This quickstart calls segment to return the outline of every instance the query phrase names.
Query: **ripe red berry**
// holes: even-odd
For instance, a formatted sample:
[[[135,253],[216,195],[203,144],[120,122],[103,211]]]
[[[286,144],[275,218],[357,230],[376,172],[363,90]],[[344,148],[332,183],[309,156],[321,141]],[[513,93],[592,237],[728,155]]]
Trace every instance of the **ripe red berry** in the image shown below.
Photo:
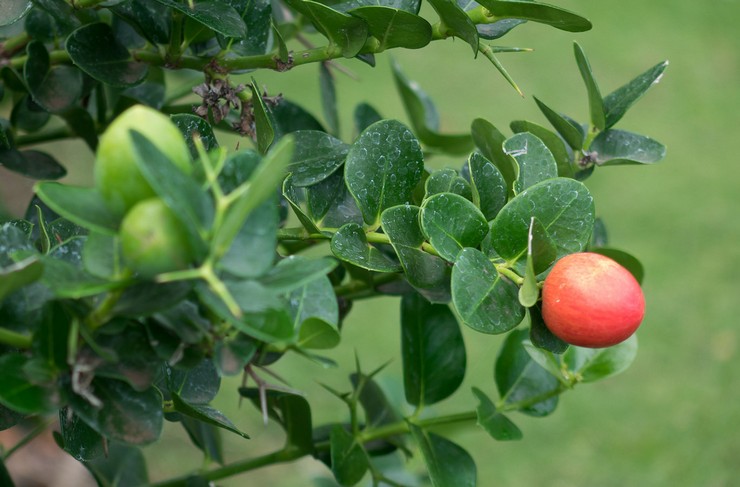
[[[552,333],[564,341],[573,345],[594,348],[613,346],[629,338],[640,325],[644,316],[645,302],[643,293],[639,284],[630,272],[612,259],[596,253],[586,252],[571,254],[559,260],[545,279],[542,291],[542,313],[545,324]]]

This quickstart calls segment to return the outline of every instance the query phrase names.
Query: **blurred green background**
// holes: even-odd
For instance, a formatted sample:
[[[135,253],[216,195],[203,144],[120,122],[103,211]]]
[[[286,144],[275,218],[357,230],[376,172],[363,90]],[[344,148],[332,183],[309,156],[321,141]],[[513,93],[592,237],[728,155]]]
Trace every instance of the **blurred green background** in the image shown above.
[[[572,42],[577,39],[588,56],[604,95],[659,61],[671,60],[664,77],[617,126],[650,136],[669,146],[666,160],[654,166],[601,168],[586,183],[596,198],[597,214],[606,221],[612,246],[634,253],[646,267],[647,316],[639,332],[640,352],[634,365],[624,374],[599,383],[580,386],[561,398],[560,406],[551,417],[536,419],[520,415],[511,416],[525,432],[522,442],[497,443],[474,425],[442,431],[471,452],[478,466],[479,486],[727,486],[740,484],[740,335],[740,288],[737,277],[740,266],[740,160],[734,139],[740,126],[740,1],[699,2],[692,0],[552,0],[555,4],[582,14],[594,23],[593,31],[581,34],[564,33],[542,25],[526,24],[497,42],[501,45],[535,48],[531,53],[499,55],[527,96],[520,99],[485,58],[472,59],[470,47],[460,40],[437,42],[421,51],[392,52],[409,78],[416,80],[435,101],[446,132],[466,131],[474,117],[485,117],[507,134],[510,120],[527,119],[548,126],[530,96],[535,95],[550,106],[584,121],[588,116],[586,94],[573,57]],[[358,303],[345,325],[341,347],[326,354],[341,364],[338,369],[323,370],[301,358],[287,357],[274,369],[309,396],[316,424],[346,417],[341,404],[316,384],[318,379],[337,389],[347,390],[356,352],[367,372],[390,360],[390,366],[377,378],[395,403],[403,404],[398,299],[387,299]],[[375,70],[357,62],[339,62],[356,74],[360,81],[337,74],[337,87],[345,140],[352,141],[352,111],[357,102],[369,101],[386,117],[407,120],[393,83],[387,55],[380,55]],[[234,381],[227,381],[216,404],[253,438],[249,442],[227,435],[226,456],[231,461],[278,449],[283,440],[274,424],[264,428],[256,410],[247,403],[238,408]],[[469,386],[476,385],[495,397],[492,369],[501,339],[464,330],[469,359],[466,381],[456,395],[427,413],[467,410],[476,406]],[[271,94],[279,92],[320,114],[318,67],[305,66],[290,72],[252,74]],[[299,462],[268,468],[223,482],[226,486],[253,485],[292,487],[311,485],[312,479],[331,476],[322,464],[307,458]],[[175,425],[167,425],[168,438],[146,450],[154,480],[197,466],[201,460]],[[463,159],[440,156],[428,162],[432,167],[461,166]],[[413,460],[411,470],[423,471],[417,458]],[[70,180],[84,181],[84,172]],[[223,145],[237,143],[224,138]]]

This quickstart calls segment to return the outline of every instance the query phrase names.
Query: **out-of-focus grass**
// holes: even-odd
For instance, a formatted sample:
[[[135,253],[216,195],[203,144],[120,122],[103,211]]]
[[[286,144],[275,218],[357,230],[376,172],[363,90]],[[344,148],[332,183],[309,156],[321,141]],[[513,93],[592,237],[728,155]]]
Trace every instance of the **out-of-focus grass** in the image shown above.
[[[534,94],[553,107],[583,120],[588,116],[585,92],[573,59],[571,42],[576,39],[586,50],[604,95],[664,58],[672,62],[663,78],[617,126],[651,136],[668,145],[668,158],[661,164],[648,167],[601,168],[587,183],[597,199],[597,213],[607,221],[612,244],[636,254],[646,266],[647,318],[639,333],[641,346],[637,362],[624,374],[601,383],[581,386],[564,396],[556,413],[545,419],[514,416],[525,433],[522,442],[498,444],[475,427],[443,431],[471,451],[478,465],[481,486],[666,486],[725,486],[740,479],[740,439],[736,425],[740,424],[738,371],[738,284],[740,220],[737,216],[739,171],[735,136],[740,103],[740,43],[735,24],[740,15],[740,2],[728,0],[714,2],[617,0],[586,2],[570,0],[556,3],[591,18],[595,29],[585,34],[569,34],[529,23],[499,43],[536,48],[531,54],[504,54],[500,57],[528,96],[521,100],[484,59],[471,60],[470,48],[460,41],[440,42],[422,51],[393,53],[409,77],[418,82],[436,101],[445,131],[465,131],[474,117],[484,117],[505,130],[510,120],[524,118],[547,125],[530,98]],[[357,305],[345,328],[342,348],[329,353],[343,368],[325,373],[297,358],[280,363],[278,369],[298,386],[318,376],[335,388],[349,387],[344,373],[352,367],[355,349],[368,370],[392,359],[388,372],[379,379],[391,397],[401,404],[400,363],[397,300],[387,299]],[[337,80],[342,120],[349,124],[353,105],[361,101],[371,102],[385,116],[406,120],[393,86],[387,56],[380,55],[375,70],[355,62],[341,62],[362,78],[359,83],[339,74]],[[468,386],[476,384],[493,394],[492,368],[500,339],[464,330],[470,358],[467,379],[456,397],[435,407],[442,412],[475,406]],[[317,69],[306,67],[287,74],[256,75],[271,92],[282,91],[319,114]],[[309,460],[252,474],[256,484],[291,487],[307,485],[315,475],[327,475],[327,470]],[[277,445],[259,423],[239,417],[256,415],[248,407],[241,412],[233,412],[255,438],[249,442],[229,442],[234,457],[257,454]],[[318,422],[341,419],[341,404],[315,385],[306,387]],[[432,165],[460,167],[460,158],[437,157]],[[223,485],[242,485],[246,478],[236,478]],[[232,410],[233,398],[224,397],[223,407]],[[344,131],[345,141],[355,135]]]

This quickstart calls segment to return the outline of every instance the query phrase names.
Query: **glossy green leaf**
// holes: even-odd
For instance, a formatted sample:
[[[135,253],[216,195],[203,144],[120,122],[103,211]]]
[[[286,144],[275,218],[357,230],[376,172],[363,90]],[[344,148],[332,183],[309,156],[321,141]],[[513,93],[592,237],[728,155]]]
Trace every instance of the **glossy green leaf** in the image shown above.
[[[418,85],[407,78],[401,70],[399,65],[395,61],[391,64],[393,71],[395,82],[411,124],[420,141],[426,146],[453,154],[465,154],[473,148],[473,142],[469,134],[444,134],[439,132],[439,116],[431,99]],[[439,0],[442,5],[447,5],[449,0]]]
[[[334,202],[335,195],[333,191],[335,189],[332,185],[326,195],[319,191],[319,206],[321,209],[317,216],[309,216],[310,208],[304,209],[301,203],[307,200],[306,195],[306,188],[300,188],[293,185],[292,180],[292,175],[288,175],[283,182],[282,189],[283,196],[287,201],[301,224],[311,234],[317,234],[322,232],[313,220],[320,220],[330,208]],[[330,177],[314,186],[326,189],[328,184],[334,179],[334,175]],[[344,187],[343,171],[340,183]]]
[[[18,151],[14,149],[0,150],[0,164],[7,169],[16,172],[32,179],[43,180],[53,180],[63,178],[67,173],[66,169],[50,155],[44,152],[33,150]]]
[[[634,335],[621,343],[611,347],[598,349],[571,346],[563,356],[564,361],[572,372],[579,374],[583,382],[592,382],[616,375],[626,370],[632,363],[636,357],[638,346],[637,337]]]
[[[557,379],[533,360],[524,347],[523,342],[527,338],[528,330],[523,329],[513,331],[508,335],[499,352],[495,366],[495,381],[503,402],[507,404],[520,403],[524,405],[518,409],[523,413],[534,416],[546,416],[554,411],[558,404],[559,383]],[[544,399],[538,401],[539,397]]]
[[[3,372],[0,376],[0,403],[18,412],[30,414],[49,413],[53,411],[58,407],[59,399],[58,395],[51,385],[33,383],[25,373],[25,366],[32,360],[18,353],[7,353],[0,358],[0,368]]]
[[[420,0],[346,0],[332,6],[332,8],[341,12],[347,12],[361,7],[370,6],[379,6],[402,10],[414,14],[418,14],[420,10],[421,2]]]
[[[487,24],[475,24],[480,38],[491,40],[499,38],[503,36],[517,26],[527,22],[526,20],[516,19],[503,19]],[[473,0],[457,0],[457,4],[464,10],[467,12],[481,6],[479,3]],[[531,0],[523,0],[526,1],[533,1]]]
[[[29,0],[5,0],[0,8],[0,26],[10,25],[24,16],[32,6],[32,2]]]
[[[401,419],[399,415],[394,409],[381,388],[372,377],[361,373],[354,373],[349,376],[353,387],[356,391],[360,389],[358,397],[366,416],[366,425],[369,427],[378,427],[383,425],[397,422]],[[404,441],[399,437],[393,437],[393,439],[402,443]]]
[[[332,325],[322,319],[311,317],[303,321],[299,329],[297,344],[299,347],[311,349],[328,349],[333,348],[339,344],[341,338],[336,325]]]
[[[658,162],[664,158],[666,153],[666,146],[648,137],[630,132],[614,129],[609,129],[596,136],[588,149],[595,157],[596,164],[606,166],[632,164],[650,164]]]
[[[281,293],[290,292],[303,286],[331,272],[338,264],[336,260],[329,257],[311,258],[298,255],[293,255],[283,259],[269,272],[259,279],[260,284],[270,291],[277,293]]]
[[[479,39],[477,30],[475,25],[468,15],[457,4],[454,0],[430,0],[430,3],[448,30],[442,34],[448,36],[455,36],[465,41],[471,46],[474,56],[477,55],[479,47]]]
[[[566,178],[555,178],[537,184],[528,188],[513,199],[503,208],[491,225],[491,243],[499,255],[511,263],[515,262],[526,255],[530,222],[532,217],[536,218],[546,231],[557,250],[557,257],[584,250],[592,232],[594,220],[594,205],[592,196],[586,187],[580,182]]]
[[[321,63],[319,66],[319,79],[320,91],[323,113],[329,132],[339,137],[340,131],[339,116],[337,106],[337,99],[335,82],[333,74],[326,63]]]
[[[546,24],[564,31],[573,32],[583,32],[591,29],[592,25],[588,20],[574,13],[559,7],[537,2],[531,2],[519,0],[476,0],[492,13],[497,18],[503,19],[510,18],[526,20]]]
[[[425,198],[441,193],[453,193],[462,196],[468,200],[472,200],[472,191],[469,183],[462,177],[458,174],[456,170],[449,168],[433,171],[425,182]]]
[[[162,372],[164,376],[163,393],[167,394],[174,393],[178,395],[180,399],[192,404],[207,404],[215,398],[219,390],[221,381],[214,364],[210,359],[203,359],[194,367],[187,369],[175,368],[168,365],[163,365]]]
[[[582,150],[585,138],[584,129],[579,125],[575,123],[569,118],[553,110],[534,96],[535,101],[542,112],[548,120],[573,150]]]
[[[50,114],[36,103],[33,100],[29,95],[23,95],[15,104],[11,113],[10,121],[12,125],[22,130],[29,132],[34,132],[39,130],[44,127],[50,118]],[[2,92],[0,88],[0,99],[2,99]]]
[[[344,261],[365,269],[378,272],[397,272],[401,270],[401,266],[394,262],[379,250],[368,243],[367,236],[360,225],[353,223],[349,223],[340,228],[334,235],[331,240],[331,250],[335,256]]]
[[[466,248],[459,254],[452,271],[452,300],[458,313],[465,324],[477,331],[485,333],[496,334],[503,333],[516,327],[525,318],[525,308],[521,306],[518,300],[518,287],[512,282],[500,275],[494,266],[482,252],[471,248]]]
[[[180,114],[175,114],[170,117],[172,121],[182,133],[187,143],[192,158],[197,159],[199,155],[194,139],[197,137],[203,145],[203,147],[208,153],[219,146],[212,128],[210,124],[203,118],[192,114],[182,113]],[[233,158],[246,151],[242,151],[230,154]]]
[[[95,79],[110,86],[119,87],[126,87],[135,85],[144,80],[148,71],[148,65],[134,60],[126,47],[116,39],[114,31],[108,24],[98,22],[85,25],[76,30],[67,38],[65,47],[75,65]]]
[[[40,279],[43,273],[43,263],[35,256],[31,256],[11,265],[0,268],[0,301],[13,292]]]
[[[137,33],[154,44],[165,44],[170,40],[171,16],[171,11],[163,4],[146,0],[127,0],[111,7],[111,10],[118,16],[122,17],[130,25],[135,29]]]
[[[217,255],[223,255],[228,249],[238,234],[247,218],[257,207],[275,193],[285,176],[285,169],[291,161],[294,148],[294,139],[290,136],[284,136],[261,161],[246,184],[244,193],[227,211],[222,225],[216,231],[211,246]]]
[[[220,428],[211,424],[197,420],[185,415],[177,414],[179,422],[187,434],[193,445],[204,453],[204,461],[215,461],[222,465],[225,463],[223,451],[223,440]],[[188,487],[201,486],[193,479],[202,480],[198,477],[192,476],[188,478]],[[205,484],[203,487],[207,487],[207,481]]]
[[[536,363],[560,381],[567,387],[569,384],[565,379],[562,372],[560,361],[553,353],[549,351],[536,346],[529,341],[525,339],[522,344],[529,355]]]
[[[569,345],[557,337],[548,329],[543,321],[540,304],[532,307],[528,308],[528,312],[530,320],[530,333],[529,337],[530,341],[534,346],[556,354],[562,354],[568,349]]]
[[[507,138],[492,124],[484,119],[478,118],[473,121],[471,125],[471,133],[476,145],[484,157],[493,163],[500,172],[506,183],[507,192],[513,191],[513,185],[518,175],[518,169],[514,160],[505,153],[503,149],[503,144]]]
[[[493,163],[477,152],[470,154],[467,164],[470,176],[470,180],[472,192],[472,201],[477,206],[488,221],[492,220],[506,203],[508,191],[506,182],[503,176]]]
[[[62,65],[51,66],[49,54],[45,46],[40,41],[31,41],[27,47],[28,57],[24,66],[23,75],[34,102],[50,112],[55,113],[62,112],[75,104],[82,95],[82,86],[83,80],[81,71],[74,66]]]
[[[176,393],[171,393],[174,408],[178,412],[202,422],[230,431],[246,439],[250,439],[248,435],[240,430],[220,411],[205,404],[197,404],[188,402],[184,400]]]
[[[366,103],[360,103],[355,107],[354,114],[354,124],[358,134],[364,131],[368,127],[374,123],[383,119],[383,118],[374,107]]]
[[[542,181],[557,177],[557,165],[550,151],[542,141],[531,133],[521,133],[513,136],[505,141],[503,146],[506,153],[515,159],[519,168],[518,176],[514,184],[514,192],[520,193],[527,188]]]
[[[232,276],[243,278],[253,278],[264,275],[272,266],[276,257],[275,249],[277,242],[276,233],[279,225],[278,204],[275,197],[266,201],[255,209],[247,218],[228,251],[219,261],[218,266]]]
[[[222,340],[216,344],[214,356],[213,360],[221,376],[231,376],[243,373],[245,367],[257,352],[258,342],[250,337],[242,333],[239,333]]]
[[[426,299],[415,293],[410,293],[403,296],[401,304],[401,330],[405,396],[408,403],[416,406],[434,404],[452,395],[462,383],[466,368],[466,353],[461,330],[454,315],[447,305],[429,303]]]
[[[448,302],[450,298],[450,268],[444,260],[437,256],[432,255],[421,249],[426,240],[420,228],[419,218],[420,208],[415,206],[407,205],[401,205],[384,210],[381,216],[382,227],[384,232],[389,238],[398,256],[408,282],[430,301],[435,302]]]
[[[420,179],[423,169],[423,155],[418,142],[410,130],[398,121],[392,120],[383,120],[368,127],[351,146],[345,164],[345,182],[362,212],[365,223],[371,226],[378,225],[381,212],[387,208],[409,202],[414,188]]]
[[[163,425],[162,400],[161,395],[154,387],[141,392],[136,391],[127,384],[117,380],[95,379],[87,393],[92,395],[100,401],[102,407],[97,407],[90,403],[88,399],[70,392],[68,399],[70,406],[75,413],[91,427],[107,438],[134,445],[141,445],[151,443],[157,440],[161,433]]]
[[[356,8],[347,12],[362,19],[368,24],[370,34],[380,41],[377,52],[399,47],[410,49],[418,49],[428,45],[432,38],[432,27],[426,20],[419,16],[404,10],[383,6],[370,5]]]
[[[473,386],[472,391],[480,403],[476,409],[477,417],[477,424],[485,430],[490,436],[499,441],[505,441],[518,440],[522,439],[523,434],[519,428],[507,417],[497,410],[495,405],[491,400],[484,392]]]
[[[554,260],[555,254],[555,248],[549,240],[545,230],[536,218],[532,217],[529,230],[526,262],[524,280],[519,290],[518,298],[521,305],[528,308],[535,305],[539,298],[540,293],[537,280],[535,268],[535,236],[538,236],[538,241],[543,243],[548,252]]]
[[[330,135],[324,132],[316,131],[298,131],[293,134],[295,138],[295,149],[292,160],[286,169],[292,174],[292,183],[296,186],[309,186],[322,181],[328,177],[343,164],[347,156],[350,146]]]
[[[434,249],[445,259],[451,262],[455,261],[460,251],[467,247],[477,247],[489,231],[488,223],[485,218],[474,204],[461,196],[450,193],[442,193],[433,196],[425,201],[421,209],[421,227]]]
[[[83,250],[85,237],[74,237],[55,247],[46,255],[41,258],[44,265],[44,273],[41,281],[58,297],[78,298],[90,296],[114,289],[119,285],[115,282],[99,278],[87,272],[83,267]]]
[[[339,47],[344,57],[351,58],[358,54],[368,37],[368,24],[361,19],[335,10],[320,3],[310,0],[287,0],[289,5],[308,18],[321,33],[329,39],[330,43]]]
[[[66,124],[74,135],[82,139],[93,152],[97,149],[98,139],[97,127],[95,122],[92,118],[90,112],[81,106],[73,106],[57,114],[66,122]]]
[[[366,454],[363,450],[362,445],[355,440],[354,436],[340,425],[335,425],[331,431],[330,440],[331,470],[339,484],[345,486],[349,486],[357,484],[364,476],[369,466]]]
[[[429,432],[411,423],[409,428],[413,437],[420,449],[432,483],[433,487],[475,487],[477,483],[477,472],[475,463],[469,453],[457,444],[438,435]]]
[[[253,78],[250,86],[252,93],[252,104],[254,116],[254,123],[256,134],[257,148],[261,154],[266,154],[275,139],[275,130],[271,122],[268,110],[262,97],[262,94]]]
[[[245,56],[266,54],[271,30],[271,21],[272,6],[270,0],[229,0],[227,3],[231,5],[237,12],[245,23],[246,29],[246,35],[240,38],[226,37],[221,35],[217,36],[219,43],[222,48],[227,48],[238,55]]]
[[[321,123],[312,115],[302,107],[283,98],[275,105],[271,107],[271,112],[274,122],[274,128],[276,132],[276,137],[279,138],[286,134],[301,130],[314,130],[326,132]]]
[[[635,278],[640,283],[642,283],[644,278],[645,272],[642,263],[634,256],[624,251],[617,249],[605,247],[599,247],[588,250],[603,255],[604,255],[614,260],[627,269]]]
[[[225,36],[241,39],[246,36],[246,27],[243,19],[233,7],[227,3],[214,0],[192,1],[185,3],[180,3],[174,0],[152,0],[157,2],[180,12],[197,22]]]
[[[93,188],[82,188],[65,185],[53,182],[42,182],[35,185],[35,192],[43,202],[58,214],[80,226],[106,234],[114,234],[118,225],[115,217],[107,210],[104,202],[99,192]]]
[[[87,462],[103,456],[105,452],[104,438],[99,433],[89,426],[76,415],[70,411],[66,407],[59,410],[59,422],[61,433],[64,443],[64,450],[77,460],[81,462]]]
[[[306,200],[308,213],[315,223],[321,227],[337,228],[349,223],[363,224],[363,218],[359,207],[345,184],[344,171],[340,168],[325,180],[319,183],[306,188]]]
[[[578,67],[586,87],[588,95],[591,123],[600,130],[604,130],[606,126],[606,117],[603,100],[599,88],[595,79],[589,62],[581,46],[576,42],[574,42],[574,52]]]
[[[336,297],[331,282],[328,277],[322,276],[307,283],[300,288],[294,290],[289,297],[289,306],[295,329],[299,331],[298,342],[299,346],[310,348],[330,348],[336,345],[339,339],[338,325],[339,317],[339,311]]]
[[[561,137],[547,129],[537,124],[527,121],[518,120],[511,122],[510,126],[511,130],[515,133],[529,132],[543,142],[547,147],[557,163],[558,171],[558,175],[562,177],[573,177],[574,173],[572,165],[572,155]]]
[[[608,95],[603,100],[604,108],[606,115],[606,128],[609,128],[616,124],[636,101],[643,96],[650,87],[659,82],[665,70],[668,65],[668,61],[664,61],[652,67],[637,77]]]

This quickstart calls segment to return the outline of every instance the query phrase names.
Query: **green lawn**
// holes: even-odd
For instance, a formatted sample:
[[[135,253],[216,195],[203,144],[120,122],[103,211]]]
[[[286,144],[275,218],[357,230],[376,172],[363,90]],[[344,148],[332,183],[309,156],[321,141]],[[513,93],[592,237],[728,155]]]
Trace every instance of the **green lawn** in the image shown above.
[[[671,60],[664,79],[622,121],[619,127],[649,135],[668,145],[668,158],[659,165],[647,167],[601,168],[587,183],[596,197],[598,214],[607,221],[612,245],[633,252],[646,266],[647,317],[639,333],[641,347],[637,362],[624,374],[601,383],[582,386],[563,397],[557,412],[545,419],[515,417],[525,433],[522,442],[498,444],[474,426],[446,432],[472,452],[478,465],[480,486],[730,486],[740,479],[740,429],[738,346],[740,243],[740,182],[735,138],[740,107],[740,40],[735,25],[740,16],[740,3],[730,0],[706,3],[686,0],[553,2],[585,15],[594,22],[593,32],[574,35],[535,25],[524,25],[500,44],[534,47],[533,53],[500,55],[502,60],[528,96],[520,99],[484,58],[472,59],[469,47],[461,41],[446,41],[420,52],[393,53],[409,77],[416,80],[436,101],[445,131],[464,131],[475,117],[483,117],[505,130],[510,120],[524,118],[546,124],[530,97],[534,94],[553,107],[584,120],[587,116],[585,92],[573,59],[571,42],[576,39],[584,48],[605,94],[659,61]],[[402,403],[401,384],[391,379],[400,368],[397,300],[390,299],[358,305],[345,329],[343,347],[329,354],[350,370],[355,348],[367,370],[391,360],[388,374],[379,378],[391,397]],[[387,56],[380,56],[375,70],[355,62],[342,62],[361,78],[361,83],[338,74],[338,88],[345,126],[349,126],[352,107],[359,101],[369,101],[387,117],[406,119],[392,85]],[[455,398],[436,407],[449,413],[475,404],[468,388],[475,383],[493,395],[492,366],[500,339],[464,331],[470,359],[467,380]],[[307,108],[319,113],[317,70],[311,66],[287,74],[257,75],[258,83],[308,101]],[[272,427],[263,429],[250,406],[236,412],[234,397],[225,394],[221,402],[254,437],[251,442],[229,442],[232,458],[265,452],[276,446]],[[316,462],[307,461],[263,470],[251,479],[257,485],[297,487],[329,472]],[[306,392],[319,405],[314,412],[318,422],[335,419],[339,404],[318,386],[311,385]],[[279,365],[278,370],[298,385],[321,372],[301,359],[289,359]],[[348,387],[344,371],[323,372],[324,380],[335,388]],[[460,166],[461,158],[439,157],[429,162],[435,166]],[[243,485],[245,479],[235,478],[223,485]]]

